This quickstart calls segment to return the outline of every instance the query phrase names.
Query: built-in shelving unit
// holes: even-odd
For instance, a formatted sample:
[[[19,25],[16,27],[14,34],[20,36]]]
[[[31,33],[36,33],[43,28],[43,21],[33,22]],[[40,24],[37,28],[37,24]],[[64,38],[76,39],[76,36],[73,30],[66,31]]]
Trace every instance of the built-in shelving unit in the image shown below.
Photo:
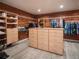
[[[0,11],[0,44],[5,44],[7,40],[6,31],[6,13],[4,11]]]
[[[14,14],[8,13],[7,14],[7,18],[6,22],[7,28],[7,44],[8,44],[18,41],[18,16]],[[10,36],[10,37],[9,38],[9,36]]]
[[[1,42],[8,44],[18,41],[18,16],[14,14],[6,12],[7,11],[0,11],[0,43],[3,43]]]
[[[7,28],[15,28],[19,25],[17,25],[18,23],[17,19],[18,21],[18,16],[11,14],[7,14]]]

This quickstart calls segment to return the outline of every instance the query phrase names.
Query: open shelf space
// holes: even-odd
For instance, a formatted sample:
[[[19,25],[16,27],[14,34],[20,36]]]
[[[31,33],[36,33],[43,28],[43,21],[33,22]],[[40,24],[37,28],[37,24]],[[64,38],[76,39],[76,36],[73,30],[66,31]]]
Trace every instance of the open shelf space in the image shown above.
[[[4,32],[0,31],[0,35],[7,34]]]
[[[0,22],[4,23],[5,21],[1,19],[0,18]]]
[[[17,26],[17,24],[7,24],[7,28],[16,28]]]
[[[0,26],[0,29],[6,29],[6,27]]]

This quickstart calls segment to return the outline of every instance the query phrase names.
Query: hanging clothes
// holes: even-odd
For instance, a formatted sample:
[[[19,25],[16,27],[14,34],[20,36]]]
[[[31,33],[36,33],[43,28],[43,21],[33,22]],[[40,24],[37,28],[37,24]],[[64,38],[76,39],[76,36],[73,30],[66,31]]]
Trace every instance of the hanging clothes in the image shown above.
[[[52,20],[51,22],[51,26],[52,28],[56,28],[57,26],[57,21],[56,20]]]
[[[66,35],[70,35],[71,33],[71,23],[70,22],[66,22],[65,25],[64,32]]]
[[[79,23],[77,23],[77,34],[79,34]]]
[[[36,24],[34,23],[29,23],[28,27],[31,28],[35,28],[36,26]]]
[[[60,27],[63,28],[64,28],[64,24],[65,24],[63,19],[60,19]]]
[[[71,24],[71,35],[76,35],[77,33],[77,27],[75,22]]]
[[[63,21],[64,20],[60,19],[60,26],[62,29],[63,25]]]

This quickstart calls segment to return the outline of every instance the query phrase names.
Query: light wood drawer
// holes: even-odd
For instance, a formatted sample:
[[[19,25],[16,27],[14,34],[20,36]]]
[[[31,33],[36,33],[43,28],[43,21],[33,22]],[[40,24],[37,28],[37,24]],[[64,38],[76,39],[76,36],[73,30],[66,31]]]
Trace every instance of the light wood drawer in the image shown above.
[[[30,29],[29,32],[29,41],[30,41],[29,45],[33,47],[37,48],[37,30],[36,29],[34,30],[35,29]]]
[[[38,48],[41,49],[48,51],[48,30],[42,29],[44,30],[40,29],[42,30],[38,30]]]
[[[18,29],[16,28],[12,29],[7,29],[7,44],[8,44],[18,41]]]

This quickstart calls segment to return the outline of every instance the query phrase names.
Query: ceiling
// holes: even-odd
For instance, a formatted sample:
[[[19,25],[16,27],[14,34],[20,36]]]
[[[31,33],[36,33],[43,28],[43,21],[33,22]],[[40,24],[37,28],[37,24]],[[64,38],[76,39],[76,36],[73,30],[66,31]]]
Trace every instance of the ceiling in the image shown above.
[[[2,0],[2,2],[17,8],[22,10],[36,15],[39,14],[53,13],[57,12],[66,11],[67,11],[79,9],[79,0]],[[64,5],[64,8],[61,8],[58,6],[63,5]],[[36,11],[39,9],[42,11],[40,12]]]

